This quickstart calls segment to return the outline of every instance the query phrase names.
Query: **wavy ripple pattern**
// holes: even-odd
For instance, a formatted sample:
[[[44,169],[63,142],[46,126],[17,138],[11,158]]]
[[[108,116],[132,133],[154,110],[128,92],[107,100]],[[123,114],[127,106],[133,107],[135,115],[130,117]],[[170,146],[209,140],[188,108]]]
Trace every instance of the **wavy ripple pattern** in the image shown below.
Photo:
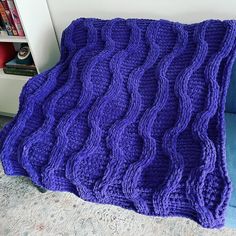
[[[158,92],[153,106],[145,112],[140,120],[139,125],[140,134],[144,139],[144,146],[142,154],[139,161],[130,165],[124,177],[123,184],[123,190],[127,197],[132,198],[136,206],[140,212],[144,212],[149,213],[150,211],[147,205],[145,200],[138,194],[137,189],[137,185],[144,169],[148,167],[156,156],[156,140],[151,137],[151,132],[154,121],[156,119],[157,113],[161,111],[167,102],[169,90],[168,85],[168,78],[166,77],[166,73],[174,58],[181,54],[184,51],[186,42],[186,33],[181,26],[175,24],[173,27],[178,34],[178,38],[176,44],[171,53],[166,55],[159,63],[156,69],[156,76],[159,80]]]
[[[222,43],[221,50],[212,56],[206,67],[205,73],[205,77],[208,84],[208,93],[205,110],[198,114],[196,118],[192,127],[192,131],[194,136],[199,140],[202,147],[202,161],[201,165],[192,172],[187,182],[187,190],[190,200],[195,207],[199,215],[199,221],[207,227],[214,223],[215,228],[223,222],[216,222],[213,215],[208,208],[204,206],[203,195],[202,191],[205,179],[208,173],[212,172],[215,168],[216,154],[216,148],[213,142],[209,138],[207,132],[208,125],[211,118],[213,117],[217,110],[217,104],[219,100],[219,86],[216,79],[218,70],[221,62],[223,58],[227,57],[231,50],[235,42],[234,36],[236,35],[236,31],[235,22],[228,22],[227,29],[225,37]]]
[[[100,101],[98,105],[102,105],[104,107],[111,98],[113,99],[119,95],[119,93],[122,81],[122,76],[120,72],[120,68],[125,58],[137,48],[139,42],[140,34],[137,26],[135,20],[131,20],[133,21],[127,22],[128,27],[131,29],[130,40],[128,45],[126,49],[118,53],[112,58],[110,66],[111,71],[114,75],[114,79],[110,88],[105,96],[103,97],[104,99]],[[77,155],[75,157],[75,163],[73,164],[74,172],[75,174],[77,168],[79,168],[80,161],[88,155],[89,155],[95,150],[101,136],[101,131],[97,126],[95,130],[98,133],[91,133],[90,141],[88,146]],[[74,176],[74,181],[75,185],[79,187],[81,194],[87,199],[89,199],[93,196],[90,194],[91,190],[82,183],[78,177]],[[96,112],[102,112],[102,107],[96,106],[94,111],[95,113],[91,112],[89,117],[94,120]]]
[[[96,30],[94,26],[92,21],[85,21],[84,23],[86,28],[88,29],[88,36],[87,45],[79,50],[72,58],[69,70],[70,72],[69,77],[66,82],[63,86],[53,93],[49,100],[45,102],[43,109],[45,114],[44,124],[36,131],[25,140],[22,146],[24,147],[21,155],[21,159],[22,165],[30,174],[33,181],[37,184],[42,185],[41,179],[41,175],[40,166],[35,166],[32,162],[32,160],[30,152],[32,152],[32,149],[36,148],[35,146],[37,143],[44,142],[44,138],[48,133],[48,137],[49,136],[53,127],[57,121],[54,113],[58,103],[59,99],[67,93],[75,84],[77,79],[78,69],[75,65],[77,65],[82,56],[87,52],[95,48],[97,39],[96,34],[97,36]],[[40,162],[44,162],[44,159],[48,159],[42,157]],[[44,144],[45,147],[48,144]]]
[[[131,21],[127,21],[127,26],[130,27],[131,31],[129,44],[125,50],[119,54],[118,53],[117,59],[120,63],[119,64],[115,61],[111,64],[114,76],[114,78],[117,81],[114,85],[112,89],[115,93],[116,90],[116,97],[119,96],[119,87],[121,87],[122,80],[122,76],[119,71],[122,64],[129,55],[136,52],[139,47],[140,42],[141,38],[141,33],[139,28],[137,25],[136,20],[129,20]],[[106,165],[111,167],[106,168],[104,175],[101,179],[97,180],[95,184],[94,185],[94,190],[96,193],[98,198],[102,199],[107,196],[106,195],[106,191],[108,186],[109,186],[109,181],[112,180],[112,179],[111,175],[115,173],[114,172],[113,160],[112,160]],[[114,140],[119,136],[113,136],[118,133],[118,129],[117,131],[115,127],[118,127],[119,125],[122,121],[118,120],[109,128],[107,139],[106,139],[108,147],[111,148],[111,154],[110,158],[115,158],[114,156],[116,155],[118,139],[114,142]],[[128,79],[128,84],[130,84],[130,79],[132,79],[132,77]],[[128,88],[128,91],[130,91],[130,88]],[[110,170],[107,172],[108,168]],[[135,82],[134,80],[134,84],[136,84]],[[109,99],[109,97],[106,98]]]
[[[73,109],[67,114],[63,118],[59,124],[56,131],[57,131],[58,136],[57,140],[57,144],[55,146],[52,151],[52,154],[53,158],[52,158],[43,175],[45,176],[45,180],[50,179],[49,177],[53,175],[53,173],[61,164],[62,158],[58,158],[63,152],[67,145],[68,140],[67,135],[67,133],[70,127],[66,124],[73,124],[67,121],[71,119],[72,119],[75,114],[75,110]],[[111,54],[112,54],[115,48],[115,42],[112,40],[111,35],[112,28],[117,21],[118,20],[111,22],[110,22],[103,27],[102,32],[102,36],[104,40],[106,43],[104,50],[94,57],[92,59],[89,63],[87,68],[90,68],[90,70],[84,70],[82,77],[85,79],[91,78],[92,77],[85,73],[92,70],[91,68],[95,67],[96,64],[103,60]],[[69,171],[68,174],[68,179],[72,178],[69,175],[73,172]],[[72,160],[72,156],[68,161],[67,166]],[[80,101],[77,105],[78,108],[81,104]],[[93,35],[92,33],[91,36]],[[56,177],[55,175],[54,178]]]
[[[188,94],[188,82],[192,75],[202,64],[207,54],[207,50],[208,46],[204,39],[204,35],[206,28],[206,22],[200,31],[199,29],[201,25],[197,26],[194,33],[194,40],[196,41],[197,45],[196,51],[192,61],[192,64],[185,69],[185,70],[181,72],[176,80],[175,87],[176,95],[179,99],[179,116],[174,128],[170,129],[164,134],[163,141],[163,148],[166,153],[170,158],[171,162],[170,168],[163,187],[153,195],[154,207],[155,211],[159,214],[168,215],[168,198],[172,192],[176,189],[180,180],[182,176],[184,165],[183,159],[180,153],[177,152],[177,139],[180,133],[184,131],[189,123],[191,118],[192,108],[191,100]]]

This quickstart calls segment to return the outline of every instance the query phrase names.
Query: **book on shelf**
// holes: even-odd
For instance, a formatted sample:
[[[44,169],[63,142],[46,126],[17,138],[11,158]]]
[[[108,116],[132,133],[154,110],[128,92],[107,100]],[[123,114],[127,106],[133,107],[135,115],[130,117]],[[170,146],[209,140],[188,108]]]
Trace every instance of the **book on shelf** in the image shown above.
[[[4,73],[10,74],[21,75],[29,76],[33,76],[37,74],[37,70],[35,66],[33,61],[31,61],[28,63],[23,63],[23,61],[22,60],[20,64],[19,62],[19,58],[20,56],[18,54],[21,52],[19,51],[17,55],[16,57],[5,63],[5,66],[3,68]]]
[[[5,67],[8,68],[15,68],[24,69],[35,70],[33,71],[37,72],[35,65],[33,64],[27,65],[29,64],[20,64],[16,62],[16,58],[15,58],[11,60],[6,63],[5,62]]]
[[[8,34],[6,32],[5,30],[5,27],[1,14],[0,15],[0,35],[4,35]],[[6,34],[5,34],[5,33],[6,33]]]
[[[4,7],[2,3],[2,1],[0,1],[0,11],[1,17],[3,21],[5,28],[9,36],[13,36],[13,34],[11,26],[6,13]]]
[[[8,4],[6,0],[0,0],[0,1],[2,4],[5,10],[5,12],[7,16],[12,32],[14,36],[17,36],[18,34],[15,24],[10,11]]]
[[[4,23],[2,28],[0,28],[0,32],[2,36],[3,35],[5,30],[9,36],[25,36],[22,26],[17,10],[13,0],[0,0],[0,14],[2,19],[0,19],[3,23]]]
[[[19,75],[28,76],[33,76],[37,75],[37,71],[35,70],[30,69],[18,68],[12,68],[4,67],[3,69],[4,73],[9,74]]]
[[[16,7],[13,0],[7,0],[7,4],[11,14],[14,24],[17,30],[19,36],[23,36],[25,35],[23,30],[19,15],[18,14]]]

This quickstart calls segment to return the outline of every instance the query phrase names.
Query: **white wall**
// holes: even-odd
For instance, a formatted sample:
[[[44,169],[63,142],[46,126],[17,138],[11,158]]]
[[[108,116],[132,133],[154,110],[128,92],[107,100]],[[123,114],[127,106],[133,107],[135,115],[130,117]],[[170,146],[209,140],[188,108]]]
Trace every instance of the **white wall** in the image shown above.
[[[212,18],[217,19],[236,19],[236,0],[63,0],[47,0],[58,38],[60,40],[63,29],[73,20],[80,17],[93,17],[107,19],[116,17],[129,18],[140,18],[165,19],[187,23],[195,23],[203,20]]]

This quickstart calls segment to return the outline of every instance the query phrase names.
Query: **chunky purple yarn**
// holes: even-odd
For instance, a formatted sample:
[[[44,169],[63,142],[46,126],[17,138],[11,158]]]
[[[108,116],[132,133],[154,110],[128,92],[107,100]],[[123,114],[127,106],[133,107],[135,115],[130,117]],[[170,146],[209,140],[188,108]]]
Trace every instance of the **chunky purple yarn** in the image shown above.
[[[193,219],[204,227],[215,228],[223,227],[224,221],[224,214],[231,188],[225,165],[225,147],[224,106],[232,65],[236,55],[236,21],[231,20],[225,21],[211,20],[189,25],[162,20],[122,19],[104,20],[82,18],[74,21],[62,34],[60,61],[51,69],[29,80],[21,93],[19,111],[13,121],[4,128],[0,134],[1,159],[6,175],[27,175],[38,185],[52,190],[73,192],[84,200],[116,205],[148,215],[165,216],[181,216]]]

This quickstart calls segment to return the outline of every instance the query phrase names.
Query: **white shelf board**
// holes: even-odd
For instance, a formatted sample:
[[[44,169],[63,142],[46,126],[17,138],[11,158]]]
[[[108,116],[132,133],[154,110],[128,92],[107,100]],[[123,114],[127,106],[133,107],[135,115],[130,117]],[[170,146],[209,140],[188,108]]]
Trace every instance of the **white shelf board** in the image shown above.
[[[20,43],[27,42],[27,40],[25,36],[21,37],[23,36],[10,36],[0,35],[0,42],[7,42]]]
[[[9,74],[5,74],[2,68],[0,68],[0,79],[6,79],[10,80],[8,79],[18,80],[22,80],[26,82],[26,81],[32,77],[28,76],[17,75]]]

